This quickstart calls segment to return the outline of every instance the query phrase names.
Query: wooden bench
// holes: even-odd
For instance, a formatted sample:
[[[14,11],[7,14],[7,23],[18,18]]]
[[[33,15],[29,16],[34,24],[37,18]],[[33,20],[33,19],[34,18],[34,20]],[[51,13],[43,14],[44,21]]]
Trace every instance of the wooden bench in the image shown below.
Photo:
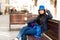
[[[29,35],[27,39],[28,40],[50,40],[44,35],[43,34],[41,38],[39,38],[39,39],[33,36]]]
[[[10,20],[9,25],[9,29],[10,31],[13,30],[19,30],[21,28],[17,29],[15,29],[13,28],[12,30],[12,26],[10,25],[18,25],[23,24],[23,25],[28,22],[25,21],[30,20],[30,18],[32,14],[31,13],[27,14],[26,14],[22,12],[11,12],[9,16],[9,22]],[[24,19],[27,18],[27,20]]]
[[[55,20],[51,19],[53,20],[49,20],[48,23],[48,31],[44,33],[51,38],[53,40],[58,40],[58,33],[59,21]],[[28,36],[28,40],[48,40],[48,38],[47,37],[43,35],[42,38],[38,39],[37,39],[33,36],[29,35],[31,36]]]
[[[58,31],[59,29],[58,28],[59,28],[59,21],[55,20],[52,19],[52,20],[50,20],[48,21],[48,31],[44,33],[48,36],[53,39],[52,40],[58,40]],[[32,35],[28,36],[28,40],[48,40],[48,38],[46,36],[43,35],[42,38],[38,39],[33,36],[31,36]],[[28,18],[28,20],[34,19],[35,17],[37,17],[37,15],[32,15],[32,17],[30,16],[27,17]],[[12,19],[10,19],[10,23],[13,24],[11,23],[12,22],[11,20],[13,20],[13,18],[10,16],[10,18],[12,18]],[[11,26],[10,26],[10,29],[11,29]],[[18,19],[20,19],[18,18]],[[15,17],[14,17],[15,18]],[[20,21],[20,20],[19,21]],[[19,23],[20,24],[20,23]]]
[[[48,23],[48,29],[50,29],[46,32],[44,33],[54,40],[58,40],[58,36],[59,24],[60,22],[56,20],[49,20]]]

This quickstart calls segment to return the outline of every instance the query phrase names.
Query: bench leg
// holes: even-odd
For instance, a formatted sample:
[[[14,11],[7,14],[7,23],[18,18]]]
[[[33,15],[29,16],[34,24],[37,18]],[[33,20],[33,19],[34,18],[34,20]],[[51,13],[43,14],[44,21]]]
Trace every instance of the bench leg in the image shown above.
[[[9,31],[11,31],[11,24],[9,24]]]

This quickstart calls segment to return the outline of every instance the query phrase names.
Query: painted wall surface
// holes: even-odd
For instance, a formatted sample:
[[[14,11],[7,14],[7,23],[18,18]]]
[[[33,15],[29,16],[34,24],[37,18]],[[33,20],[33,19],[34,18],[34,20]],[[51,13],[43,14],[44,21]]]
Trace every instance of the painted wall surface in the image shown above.
[[[10,0],[10,5],[17,8],[19,10],[23,9],[25,5],[25,8],[32,12],[34,13],[32,14],[37,14],[38,12],[39,5],[43,5],[47,8],[45,9],[49,9],[53,15],[54,12],[54,10],[53,12],[54,8],[53,5],[50,4],[50,0],[38,0],[37,2],[37,6],[34,6],[34,1],[30,0]]]
[[[0,0],[1,6],[1,13],[2,11],[4,16],[4,12],[5,8],[8,4],[5,2],[8,0]]]
[[[60,20],[60,0],[57,0],[57,18],[55,19]]]
[[[9,0],[10,4],[9,5],[13,7],[17,7],[16,8],[18,11],[22,9],[27,9],[28,11],[33,13],[34,14],[38,14],[38,9],[40,5],[44,5],[46,7],[44,8],[50,10],[52,15],[53,15],[53,19],[60,20],[60,10],[59,12],[60,8],[60,4],[59,6],[60,2],[59,0],[57,0],[57,14],[55,18],[55,15],[54,10],[55,10],[53,5],[51,3],[50,5],[50,0],[38,0],[37,2],[37,6],[34,6],[34,1],[30,0]],[[1,5],[1,9],[4,15],[4,11],[7,4],[8,5],[6,2],[6,0],[0,0]]]

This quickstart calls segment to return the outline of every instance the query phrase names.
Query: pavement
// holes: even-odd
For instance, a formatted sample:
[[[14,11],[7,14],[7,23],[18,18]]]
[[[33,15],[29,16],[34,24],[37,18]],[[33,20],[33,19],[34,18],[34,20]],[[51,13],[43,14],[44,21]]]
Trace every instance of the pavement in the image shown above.
[[[17,35],[19,31],[9,31],[9,15],[0,15],[0,40],[13,40]],[[25,25],[12,25],[13,27],[11,28],[21,28]]]

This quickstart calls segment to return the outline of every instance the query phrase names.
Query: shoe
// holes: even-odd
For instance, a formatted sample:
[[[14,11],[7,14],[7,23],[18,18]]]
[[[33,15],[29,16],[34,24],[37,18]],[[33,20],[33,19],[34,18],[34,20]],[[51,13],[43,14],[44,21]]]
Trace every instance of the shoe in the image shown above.
[[[18,39],[21,40],[21,37]]]
[[[18,40],[18,38],[15,38],[15,40]]]

